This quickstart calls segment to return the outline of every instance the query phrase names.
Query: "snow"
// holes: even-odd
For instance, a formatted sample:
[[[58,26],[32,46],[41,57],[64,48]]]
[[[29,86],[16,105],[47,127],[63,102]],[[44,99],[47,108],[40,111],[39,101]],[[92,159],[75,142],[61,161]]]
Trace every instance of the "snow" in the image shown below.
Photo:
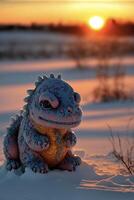
[[[121,137],[125,137],[126,132],[128,131],[128,125],[130,121],[134,116],[134,102],[118,102],[102,104],[104,103],[95,104],[87,101],[88,98],[90,100],[91,93],[94,87],[97,83],[95,76],[94,68],[81,70],[76,69],[73,61],[65,59],[60,60],[56,59],[48,60],[32,61],[13,61],[15,62],[3,61],[0,62],[0,138],[0,200],[52,200],[89,200],[87,199],[96,200],[134,200],[134,176],[126,175],[122,166],[115,161],[110,153],[112,149],[109,140],[110,133],[108,128],[108,124],[112,128],[114,132],[118,131],[121,135]],[[26,90],[34,87],[33,83],[37,78],[37,76],[44,73],[49,74],[53,71],[55,74],[62,73],[62,77],[70,83],[75,90],[81,94],[82,98],[83,119],[81,125],[75,129],[78,139],[74,152],[82,158],[83,162],[81,166],[77,168],[75,172],[70,172],[54,170],[45,175],[35,174],[29,169],[26,170],[25,174],[19,175],[13,172],[6,172],[4,165],[4,156],[2,150],[2,146],[3,136],[10,121],[10,117],[19,111],[23,105],[23,99],[26,95]],[[127,67],[127,76],[125,80],[128,87],[133,91],[134,73],[133,67],[134,63],[134,57],[124,59],[124,63]],[[134,132],[133,119],[129,129],[130,132]]]
[[[15,30],[13,31],[6,31],[0,32],[0,52],[3,58],[11,58],[12,56],[15,58],[20,58],[21,56],[22,60],[24,57],[28,59],[28,58],[53,57],[61,56],[63,50],[64,51],[71,44],[77,40],[78,39],[74,36],[57,33],[34,31],[19,31]]]
[[[49,200],[56,200],[60,199],[69,200],[67,199],[74,200],[74,199],[81,200],[91,199],[94,200],[105,200],[103,199],[115,200],[119,199],[124,200],[133,200],[134,184],[134,177],[130,176],[112,176],[104,175],[100,176],[95,173],[93,167],[85,162],[80,166],[76,172],[67,172],[55,170],[50,172],[46,175],[42,175],[34,173],[28,169],[26,170],[25,174],[19,176],[11,172],[7,172],[3,167],[0,174],[0,199],[3,200],[13,199],[14,200],[40,200],[44,199]]]

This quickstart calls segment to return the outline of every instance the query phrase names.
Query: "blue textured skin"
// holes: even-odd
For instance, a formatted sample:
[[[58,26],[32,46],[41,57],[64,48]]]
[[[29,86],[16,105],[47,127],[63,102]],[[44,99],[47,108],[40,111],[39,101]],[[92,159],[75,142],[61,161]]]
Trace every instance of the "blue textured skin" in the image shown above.
[[[42,135],[36,130],[34,128],[30,122],[29,118],[28,120],[27,118],[25,124],[24,122],[26,129],[25,127],[23,133],[20,134],[22,134],[27,145],[33,150],[39,152],[44,150],[48,148],[49,146],[49,139],[46,135]]]
[[[58,126],[63,126],[60,128],[66,127],[67,133],[65,139],[65,145],[69,148],[73,147],[76,143],[76,137],[74,133],[70,129],[70,123],[69,119],[76,119],[78,120],[81,115],[81,112],[78,105],[75,101],[72,96],[74,92],[70,86],[64,82],[51,77],[48,81],[46,85],[44,83],[46,79],[43,79],[41,84],[38,83],[39,87],[36,87],[34,91],[34,95],[31,95],[26,106],[27,106],[23,113],[15,119],[8,130],[7,134],[4,140],[4,152],[6,159],[6,166],[7,170],[17,169],[21,166],[25,167],[29,167],[31,169],[35,172],[44,173],[48,173],[48,166],[44,159],[41,157],[40,152],[48,149],[50,144],[49,138],[47,137],[47,133],[43,135],[38,132],[32,124],[30,116],[30,111],[32,117],[36,116],[34,120],[39,119],[38,114],[39,116],[43,113],[43,116],[46,120],[46,116],[48,116],[48,121],[43,123],[47,126],[51,125],[51,117],[53,113],[54,123],[52,123],[52,127]],[[64,160],[60,164],[57,168],[62,169],[66,169],[70,171],[75,170],[75,167],[81,163],[80,157],[74,156],[69,150]],[[53,106],[57,105],[57,108],[47,109],[43,108],[43,112],[41,107],[39,107],[39,97],[46,89],[51,92],[50,98],[49,100],[53,101]],[[55,104],[55,101],[53,99],[55,94],[60,100],[60,106]],[[61,125],[62,119],[64,123]],[[49,93],[47,92],[48,97],[49,99]],[[55,118],[57,120],[55,123]]]
[[[66,144],[66,146],[71,148],[72,147],[76,144],[77,140],[75,135],[74,132],[68,132],[68,133],[65,138]]]

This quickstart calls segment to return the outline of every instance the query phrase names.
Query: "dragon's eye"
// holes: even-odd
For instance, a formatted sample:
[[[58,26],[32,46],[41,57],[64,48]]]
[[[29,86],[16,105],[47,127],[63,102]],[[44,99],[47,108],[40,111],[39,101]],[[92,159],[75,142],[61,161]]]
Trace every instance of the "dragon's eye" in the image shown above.
[[[47,100],[43,100],[40,102],[40,106],[43,108],[52,108],[52,107],[49,101]]]
[[[42,93],[39,98],[39,103],[42,108],[44,108],[49,109],[47,108],[51,109],[49,108],[56,109],[59,105],[59,101],[56,96],[48,91],[47,91],[43,93]]]
[[[76,103],[80,103],[81,99],[80,95],[78,93],[74,92],[74,99]]]

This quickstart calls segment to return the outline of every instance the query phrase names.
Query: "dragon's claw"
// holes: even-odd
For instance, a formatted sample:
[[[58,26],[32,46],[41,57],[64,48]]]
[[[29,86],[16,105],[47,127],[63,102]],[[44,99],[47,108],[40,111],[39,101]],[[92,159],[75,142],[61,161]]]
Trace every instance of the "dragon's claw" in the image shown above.
[[[80,165],[81,163],[81,158],[78,156],[74,156],[73,158],[75,161],[76,166]]]
[[[43,162],[37,162],[39,163],[33,162],[32,163],[30,167],[33,172],[38,173],[43,173],[41,174],[46,173],[48,172],[48,165]]]
[[[73,157],[68,157],[63,160],[58,167],[59,169],[71,171],[75,171],[76,170],[76,166],[80,165],[81,164],[81,160],[80,157],[76,156],[71,156]]]
[[[77,166],[81,164],[81,158],[78,156],[73,156],[71,157],[67,157],[66,160],[71,163],[75,166]]]
[[[18,169],[21,165],[20,161],[16,160],[9,159],[8,161],[7,159],[6,168],[8,171],[9,171]]]

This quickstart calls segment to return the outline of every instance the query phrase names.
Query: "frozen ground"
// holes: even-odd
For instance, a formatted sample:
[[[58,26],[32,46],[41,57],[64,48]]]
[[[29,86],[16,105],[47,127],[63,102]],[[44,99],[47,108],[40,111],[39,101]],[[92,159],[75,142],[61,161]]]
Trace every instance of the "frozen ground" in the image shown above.
[[[66,50],[72,42],[75,42],[77,38],[73,36],[57,33],[34,31],[2,31],[4,32],[0,32],[0,52],[1,58],[27,58],[46,57],[50,58],[51,57],[55,57],[63,55]]]
[[[3,169],[1,169],[0,180],[0,199],[3,200],[44,200],[42,199],[51,200],[62,200],[60,199],[69,200],[67,199],[74,200],[86,200],[90,199],[95,200],[108,200],[106,199],[113,200],[133,200],[134,194],[134,177],[130,176],[124,177],[126,176],[116,176],[104,175],[100,176],[94,172],[93,168],[90,164],[84,163],[74,172],[70,172],[52,171],[48,173],[50,174],[44,175],[35,174],[28,170],[23,176],[18,176],[12,173],[8,173]]]
[[[18,62],[1,62],[0,65],[0,161],[1,165],[0,174],[0,200],[43,200],[41,199],[52,200],[69,199],[86,200],[90,198],[93,200],[103,199],[101,200],[119,200],[134,200],[134,177],[132,176],[122,175],[123,171],[122,167],[114,161],[110,153],[111,147],[108,137],[110,136],[108,125],[112,127],[113,131],[119,131],[122,137],[125,135],[129,121],[134,117],[134,103],[130,102],[122,103],[124,102],[101,104],[97,104],[87,103],[87,93],[90,100],[90,95],[93,88],[96,84],[95,74],[94,69],[87,69],[80,71],[74,67],[74,62],[67,60],[55,60]],[[44,73],[49,74],[53,71],[55,74],[62,73],[62,77],[66,80],[81,94],[82,98],[83,120],[80,126],[75,130],[78,137],[78,142],[74,150],[78,154],[81,156],[84,161],[82,165],[78,168],[76,172],[68,173],[70,172],[52,171],[45,175],[40,175],[34,174],[29,170],[21,176],[18,176],[13,173],[6,172],[3,166],[4,159],[2,151],[2,139],[10,120],[10,117],[21,109],[23,105],[23,99],[26,94],[26,90],[33,87],[33,83],[39,74],[40,75]],[[128,88],[134,89],[133,83],[134,81],[134,59],[126,58],[124,61],[124,65],[128,66],[127,71],[126,83]],[[128,130],[133,133],[134,127],[132,122]]]
[[[56,33],[43,31],[45,32],[37,31],[23,31],[13,30],[11,31],[1,31],[0,34],[0,59],[12,59],[16,60],[17,59],[21,59],[42,58],[56,58],[67,57],[70,53],[70,47],[83,48],[86,45],[82,42],[84,37],[68,34]],[[88,47],[91,47],[91,51],[95,48],[97,48],[97,46],[100,42],[107,43],[118,43],[118,44],[122,50],[124,49],[129,54],[127,55],[133,54],[133,47],[134,41],[133,37],[122,37],[118,38],[118,41],[116,37],[105,38],[103,41],[103,38],[96,38],[90,37],[89,39],[87,34],[86,40],[86,44],[88,44]],[[113,44],[111,48],[114,48]],[[80,44],[77,46],[75,45]],[[98,44],[95,43],[97,42]]]

